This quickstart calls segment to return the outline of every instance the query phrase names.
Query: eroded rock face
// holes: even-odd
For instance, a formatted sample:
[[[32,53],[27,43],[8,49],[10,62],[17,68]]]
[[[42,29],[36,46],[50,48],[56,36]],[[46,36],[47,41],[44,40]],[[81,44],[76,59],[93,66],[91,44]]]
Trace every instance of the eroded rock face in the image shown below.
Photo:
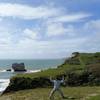
[[[13,65],[12,63],[12,68],[15,72],[18,71],[26,71],[24,63],[14,63]]]

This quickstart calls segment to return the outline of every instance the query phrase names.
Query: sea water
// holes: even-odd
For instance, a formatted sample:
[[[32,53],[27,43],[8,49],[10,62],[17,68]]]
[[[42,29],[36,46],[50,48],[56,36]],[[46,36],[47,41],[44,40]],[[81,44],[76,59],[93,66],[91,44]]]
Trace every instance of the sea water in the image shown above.
[[[39,60],[35,59],[35,60],[30,59],[28,60],[0,60],[0,92],[4,91],[9,84],[10,77],[14,76],[15,75],[19,73],[17,71],[17,73],[13,71],[9,72],[11,71],[6,71],[7,69],[11,69],[12,64],[15,63],[24,63],[25,65],[26,70],[27,68],[27,72],[25,73],[35,72],[46,69],[51,68],[57,67],[59,65],[63,63],[64,59],[44,59],[40,60],[39,58]]]

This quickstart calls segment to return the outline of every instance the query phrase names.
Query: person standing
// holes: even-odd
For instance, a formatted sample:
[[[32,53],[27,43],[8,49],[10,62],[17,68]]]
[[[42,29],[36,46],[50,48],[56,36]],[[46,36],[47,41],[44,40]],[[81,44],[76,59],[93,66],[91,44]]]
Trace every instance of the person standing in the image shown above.
[[[53,89],[51,91],[49,96],[50,100],[54,97],[54,93],[57,91],[58,91],[63,99],[65,98],[63,93],[60,88],[61,83],[64,83],[64,78],[63,76],[61,80],[60,77],[59,77],[54,80],[50,77],[50,80],[53,84]]]

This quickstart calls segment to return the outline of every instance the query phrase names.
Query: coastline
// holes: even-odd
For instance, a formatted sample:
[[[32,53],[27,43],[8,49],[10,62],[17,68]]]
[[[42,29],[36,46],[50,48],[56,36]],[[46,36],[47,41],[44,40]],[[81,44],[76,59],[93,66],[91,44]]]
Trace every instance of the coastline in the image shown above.
[[[14,72],[13,70],[9,71],[5,70],[0,70],[0,72],[7,72],[20,73],[32,73],[41,71],[41,69],[36,69],[38,70],[28,70],[25,72]]]
[[[92,70],[92,68],[96,68],[96,70],[95,71],[98,72],[100,67],[99,56],[96,55],[96,53],[91,54],[87,53],[88,54],[84,53],[86,54],[82,53],[78,53],[80,54],[73,56],[75,57],[70,57],[70,58],[65,60],[65,62],[60,65],[56,68],[50,68],[42,71],[38,73],[35,73],[33,72],[37,72],[41,70],[32,71],[28,71],[25,73],[33,73],[31,74],[19,74],[14,77],[12,77],[9,85],[5,90],[3,93],[3,94],[10,93],[22,90],[34,89],[39,88],[50,87],[51,85],[50,79],[49,79],[50,77],[54,78],[61,77],[65,77],[63,78],[68,80],[64,82],[66,82],[65,85],[66,86],[100,86],[100,83],[96,81],[95,80],[95,79],[100,78],[94,76],[95,74],[100,75],[100,73],[95,73],[94,70]],[[94,78],[91,82],[90,78],[91,79],[90,75],[91,75],[92,72],[92,74]],[[87,72],[86,69],[86,68],[88,68]],[[84,60],[85,57],[85,62]],[[84,67],[83,65],[84,63]],[[91,73],[90,72],[91,69]],[[20,71],[19,73],[21,73]]]
[[[9,85],[10,81],[10,79],[12,76],[11,77],[7,79],[1,78],[0,81],[0,95],[4,92]],[[42,71],[40,70],[28,70],[25,72],[14,72],[13,70],[9,71],[4,70],[0,70],[0,73],[4,73],[9,72],[11,74],[13,74],[13,76],[17,74],[23,73],[21,74],[26,73],[34,73]]]
[[[6,82],[6,78],[7,79],[11,80],[9,79],[11,78],[17,74],[21,74],[21,73],[25,74],[30,73],[34,73],[38,72],[43,71],[49,68],[54,68],[63,62],[63,59],[38,59],[40,60],[36,59],[37,60],[33,59],[26,60],[22,59],[18,60],[17,59],[13,60],[9,60],[7,59],[8,60],[3,59],[5,60],[0,60],[0,76],[1,82],[4,78]],[[14,72],[11,67],[12,64],[16,62],[20,63],[23,62],[24,62],[25,66],[25,68],[28,70],[25,72]],[[5,90],[1,88],[4,86],[2,86],[3,83],[5,87],[7,87],[9,84],[6,86],[5,86],[5,82],[2,82],[2,84],[0,82],[0,86],[1,90]]]
[[[0,94],[2,94],[2,92],[6,89],[10,82],[10,79],[0,79]]]

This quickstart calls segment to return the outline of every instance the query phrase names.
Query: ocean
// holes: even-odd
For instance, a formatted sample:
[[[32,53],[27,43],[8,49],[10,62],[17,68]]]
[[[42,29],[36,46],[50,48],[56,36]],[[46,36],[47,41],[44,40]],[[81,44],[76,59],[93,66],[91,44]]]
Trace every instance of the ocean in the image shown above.
[[[0,60],[0,92],[4,91],[9,84],[10,80],[9,82],[10,77],[14,76],[15,75],[19,73],[16,72],[12,72],[14,71],[9,72],[5,70],[10,69],[11,69],[12,64],[15,63],[24,63],[25,65],[26,70],[27,68],[27,72],[31,73],[29,72],[35,72],[41,70],[42,70],[50,68],[54,68],[63,63],[64,61],[64,59],[43,59],[39,60],[41,59],[37,60],[38,59],[34,60],[30,59],[28,60]]]

